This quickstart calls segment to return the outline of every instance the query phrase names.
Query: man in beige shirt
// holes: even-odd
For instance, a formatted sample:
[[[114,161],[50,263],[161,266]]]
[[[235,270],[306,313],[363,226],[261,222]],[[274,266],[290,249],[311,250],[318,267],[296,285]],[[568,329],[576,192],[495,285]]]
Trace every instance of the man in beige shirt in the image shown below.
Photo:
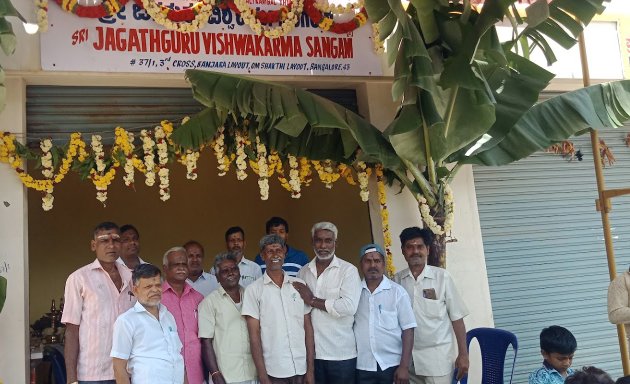
[[[202,344],[202,357],[204,364],[209,371],[210,382],[217,384],[256,384],[256,369],[251,355],[249,338],[246,320],[241,314],[242,301],[244,289],[240,284],[240,274],[238,264],[235,256],[229,253],[221,253],[215,259],[214,267],[220,287],[208,295],[199,305],[199,331],[198,335]]]
[[[630,339],[630,273],[628,270],[617,276],[610,284],[608,290],[608,317],[610,322],[614,324],[624,324],[626,332],[626,337]]]

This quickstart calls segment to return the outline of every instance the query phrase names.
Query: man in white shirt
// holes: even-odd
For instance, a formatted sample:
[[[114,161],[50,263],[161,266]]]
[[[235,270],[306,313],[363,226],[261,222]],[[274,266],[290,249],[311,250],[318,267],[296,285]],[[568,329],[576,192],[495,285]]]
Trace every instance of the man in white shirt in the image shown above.
[[[426,264],[433,239],[433,233],[427,228],[410,227],[403,230],[400,235],[402,252],[410,268],[401,271],[394,276],[394,281],[403,286],[412,300],[412,305],[417,324],[414,334],[414,344],[412,354],[412,365],[410,369],[410,381],[415,384],[451,384],[453,371],[456,366],[458,380],[468,373],[469,362],[466,341],[466,331],[463,319],[468,313],[467,309],[456,289],[453,279],[445,269]],[[456,346],[458,351],[457,358],[453,361],[452,349]],[[456,340],[453,339],[453,332]]]
[[[111,355],[113,362],[116,384],[181,384],[185,382],[185,374],[184,361],[181,354],[182,344],[179,337],[175,320],[166,307],[160,304],[162,293],[162,286],[160,269],[150,264],[142,264],[134,269],[132,277],[133,283],[133,294],[137,297],[137,302],[131,309],[119,316],[115,323]]]
[[[241,277],[240,284],[244,287],[246,287],[257,279],[262,276],[262,270],[258,264],[244,257],[244,252],[246,245],[244,230],[240,227],[236,226],[228,228],[225,234],[226,247],[227,251],[235,256],[237,260]],[[214,268],[211,272],[216,275]]]
[[[209,273],[203,271],[203,262],[205,255],[203,246],[199,242],[192,240],[184,244],[182,248],[185,248],[187,253],[188,267],[189,273],[186,282],[205,297],[220,286],[216,277]]]
[[[393,282],[384,276],[385,264],[385,252],[378,244],[369,244],[361,248],[359,255],[360,259],[360,267],[364,276],[358,309],[355,315],[354,331],[357,343],[358,356],[357,361],[357,381],[362,384],[408,384],[414,330],[416,323],[409,296],[403,287]]]
[[[137,265],[147,263],[139,257],[140,250],[139,233],[136,227],[130,224],[126,224],[120,227],[120,234],[121,252],[120,256],[116,261],[126,266],[129,270],[133,270]]]
[[[313,384],[314,380],[313,374],[314,342],[309,306],[302,300],[294,285],[300,283],[303,287],[302,280],[290,276],[282,270],[286,252],[284,241],[277,235],[265,235],[260,242],[260,252],[264,259],[267,267],[264,275],[246,288],[241,314],[246,318],[249,333],[252,356],[257,370],[260,384]]]
[[[311,314],[315,338],[315,379],[317,384],[351,384],[355,382],[357,349],[353,330],[354,316],[356,312],[361,292],[361,283],[357,268],[351,264],[337,257],[335,251],[338,231],[336,226],[329,222],[321,222],[314,225],[311,231],[313,247],[316,257],[301,269],[297,276],[307,284],[293,283],[303,300],[313,308]]]
[[[227,252],[217,255],[214,265],[220,287],[205,298],[199,305],[199,331],[198,335],[201,340],[203,361],[209,372],[210,382],[217,384],[257,384],[256,375],[256,369],[251,355],[249,338],[246,320],[241,314],[243,300],[244,288],[239,285],[240,279],[240,274],[235,257]]]

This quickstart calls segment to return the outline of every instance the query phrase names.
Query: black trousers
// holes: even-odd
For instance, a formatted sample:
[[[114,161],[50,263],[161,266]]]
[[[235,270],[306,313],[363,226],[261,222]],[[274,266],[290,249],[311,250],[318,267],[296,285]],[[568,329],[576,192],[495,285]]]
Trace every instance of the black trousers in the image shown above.
[[[398,366],[391,367],[385,370],[381,370],[377,363],[377,371],[356,370],[356,384],[392,384],[394,380],[394,374]]]
[[[356,370],[356,358],[351,359],[335,361],[315,359],[315,380],[316,384],[355,384]]]

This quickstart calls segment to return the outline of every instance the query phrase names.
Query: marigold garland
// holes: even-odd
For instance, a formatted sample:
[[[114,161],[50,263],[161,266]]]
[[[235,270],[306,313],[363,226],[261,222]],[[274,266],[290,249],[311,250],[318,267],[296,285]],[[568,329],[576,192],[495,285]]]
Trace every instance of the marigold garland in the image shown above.
[[[312,163],[319,176],[321,181],[325,184],[326,188],[331,189],[333,183],[337,181],[341,177],[340,173],[334,172],[332,165],[332,160],[324,160],[323,164],[319,161],[314,160]]]
[[[170,199],[170,193],[169,170],[166,166],[168,161],[168,150],[167,135],[170,130],[172,133],[172,128],[168,123],[163,121],[160,126],[155,126],[154,133],[158,157],[158,176],[160,180],[159,188],[160,198],[163,201]]]
[[[148,130],[145,129],[141,131],[141,137],[143,145],[144,160],[145,176],[145,184],[148,186],[153,186],[155,182],[155,168],[154,155],[153,148],[154,150],[155,141],[152,139]]]
[[[290,154],[287,157],[290,170],[289,173],[289,185],[291,189],[291,197],[297,199],[301,197],[301,181],[299,175],[300,174],[299,169],[299,164],[297,158]]]
[[[364,1],[360,0],[355,3],[351,2],[346,4],[345,6],[339,5],[331,5],[328,0],[314,1],[314,6],[319,10],[324,13],[329,13],[340,14],[352,12],[358,9],[362,9],[364,6]]]
[[[360,191],[360,196],[363,202],[367,202],[369,199],[368,181],[369,175],[369,171],[365,162],[359,161],[357,164],[357,177],[359,181]]]
[[[91,18],[102,18],[112,16],[119,12],[129,0],[102,0],[101,5],[85,6],[79,5],[77,0],[55,0],[56,3],[65,11],[76,15],[80,17]]]
[[[199,1],[191,6],[180,10],[176,10],[157,3],[157,0],[134,0],[137,5],[146,10],[150,17],[158,24],[170,30],[174,30],[186,33],[189,32],[194,32],[204,27],[208,20],[212,14],[214,4],[214,0],[205,0]]]
[[[37,8],[36,15],[37,13],[37,19],[38,31],[42,33],[48,31],[48,0],[35,0],[35,5]]]
[[[363,26],[367,21],[367,11],[362,7],[355,15],[352,20],[341,23],[336,23],[333,19],[326,16],[323,12],[318,9],[314,0],[305,0],[304,7],[304,11],[313,23],[317,25],[322,29],[337,34],[347,34]]]
[[[281,36],[285,36],[293,30],[298,22],[304,8],[304,0],[292,0],[291,8],[282,7],[279,14],[281,23],[281,25],[277,27],[269,27],[265,25],[257,15],[258,12],[248,5],[247,0],[233,0],[234,4],[238,10],[242,19],[246,25],[248,25],[257,36],[263,34],[269,38],[277,38]]]
[[[261,141],[259,136],[256,136],[256,141],[257,165],[259,178],[258,183],[260,191],[261,200],[268,200],[269,196],[268,170],[267,157],[267,150],[265,144]]]
[[[43,139],[40,144],[41,153],[35,153],[17,142],[14,135],[0,132],[0,162],[6,162],[13,168],[23,184],[28,188],[43,192],[42,207],[47,210],[52,208],[54,184],[60,183],[71,169],[75,169],[85,177],[89,177],[97,191],[97,199],[105,205],[108,189],[118,173],[118,168],[123,167],[123,179],[126,186],[133,187],[136,170],[146,175],[145,183],[152,187],[159,176],[160,199],[164,201],[170,199],[169,170],[166,166],[172,157],[187,167],[187,178],[195,180],[197,164],[203,145],[196,151],[183,151],[174,144],[170,138],[173,131],[173,124],[167,121],[163,121],[152,130],[142,130],[139,134],[142,148],[134,146],[135,135],[121,127],[116,127],[114,133],[114,144],[111,149],[111,156],[106,156],[103,146],[103,138],[99,135],[93,135],[89,143],[92,153],[86,152],[86,144],[81,138],[81,133],[73,133],[66,148],[55,147],[50,139]],[[293,198],[299,198],[303,187],[311,184],[314,167],[322,181],[330,188],[335,181],[342,177],[351,184],[356,184],[352,172],[355,168],[360,187],[365,189],[365,172],[369,176],[370,168],[364,163],[359,163],[354,167],[343,164],[336,164],[330,160],[312,161],[304,157],[289,155],[283,160],[277,151],[268,152],[261,137],[257,138],[255,146],[247,139],[246,132],[235,129],[233,145],[230,150],[237,153],[227,153],[225,141],[225,128],[219,128],[211,145],[219,162],[219,174],[224,174],[231,162],[236,160],[238,174],[245,171],[249,151],[256,154],[255,161],[248,160],[252,170],[259,175],[259,186],[262,200],[267,200],[269,191],[268,178],[277,172],[277,176],[283,188],[291,192]],[[36,180],[22,169],[22,157],[41,161],[44,179]],[[52,158],[52,150],[63,155],[56,173]],[[285,161],[288,172],[285,176],[284,165]]]
[[[383,170],[381,165],[377,165],[375,168],[375,173],[377,181],[378,195],[379,203],[381,208],[380,211],[384,241],[384,246],[386,253],[386,273],[391,279],[395,273],[395,267],[393,263],[393,256],[391,250],[392,241],[391,238],[391,234],[389,224],[389,212],[388,212],[385,186],[383,176]]]
[[[218,163],[217,167],[219,171],[218,176],[224,176],[229,168],[230,163],[225,154],[225,142],[224,127],[220,127],[217,131],[215,138],[212,145]]]
[[[372,38],[373,42],[374,52],[378,54],[383,54],[385,51],[384,44],[382,40],[381,42],[380,35],[380,28],[378,24],[379,23],[373,23],[372,26]]]
[[[427,201],[420,193],[416,197],[419,204],[421,216],[424,223],[434,234],[439,236],[444,235],[451,230],[454,219],[454,204],[451,187],[446,184],[444,186],[444,213],[445,215],[444,226],[440,226],[435,220],[435,219],[431,214],[431,210],[427,203]]]
[[[236,148],[236,172],[237,180],[241,181],[248,177],[245,171],[247,166],[246,160],[247,156],[245,152],[246,139],[238,130],[235,134]]]
[[[42,155],[40,159],[42,168],[42,175],[47,179],[52,179],[54,175],[54,167],[52,159],[52,155],[51,150],[53,146],[52,140],[47,138],[40,141],[40,148],[42,151]],[[54,198],[52,194],[54,187],[51,185],[50,189],[46,191],[42,199],[42,207],[44,211],[48,211],[52,209],[53,205]]]

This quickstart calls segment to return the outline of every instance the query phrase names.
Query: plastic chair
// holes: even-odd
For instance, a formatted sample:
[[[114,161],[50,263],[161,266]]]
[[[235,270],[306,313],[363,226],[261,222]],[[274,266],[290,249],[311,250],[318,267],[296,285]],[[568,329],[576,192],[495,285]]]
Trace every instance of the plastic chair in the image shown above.
[[[51,361],[52,375],[55,384],[65,384],[67,380],[65,364],[65,359],[62,352],[55,347],[47,346],[43,352],[43,361]]]
[[[512,369],[510,375],[510,384],[512,383],[515,363],[518,347],[518,342],[516,336],[512,333],[508,331],[494,328],[475,328],[467,332],[467,347],[469,350],[472,339],[476,338],[479,344],[482,360],[482,376],[481,383],[486,384],[504,384],[504,369],[505,359],[508,347],[512,345],[514,352],[514,358],[512,364]],[[462,384],[467,384],[467,375],[458,382]],[[454,374],[453,383],[457,383],[456,377],[457,369]]]

